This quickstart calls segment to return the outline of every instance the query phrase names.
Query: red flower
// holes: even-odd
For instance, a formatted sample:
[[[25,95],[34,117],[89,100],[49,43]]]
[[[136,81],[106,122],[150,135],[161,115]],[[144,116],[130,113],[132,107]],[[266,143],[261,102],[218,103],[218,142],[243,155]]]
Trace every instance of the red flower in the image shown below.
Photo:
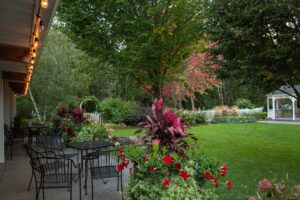
[[[150,167],[150,171],[153,173],[156,169],[155,167],[151,166]]]
[[[214,184],[217,189],[219,186],[219,179],[215,178],[216,179],[213,179]]]
[[[167,187],[170,183],[171,179],[167,179],[163,181],[162,184],[163,187]]]
[[[190,176],[187,171],[183,170],[185,171],[181,171],[180,176],[182,179],[187,180]]]
[[[212,180],[213,178],[213,177],[209,171],[205,171],[203,174],[203,177],[208,180]]]
[[[119,156],[122,157],[123,157],[125,153],[124,150],[119,150]]]
[[[125,165],[124,167],[123,163],[122,163],[118,165],[117,166],[117,171],[119,171],[119,172],[124,170]]]
[[[163,159],[165,165],[169,165],[170,164],[174,161],[174,158],[169,155],[166,155]]]
[[[63,132],[67,132],[68,127],[67,126],[63,126]]]
[[[145,155],[142,159],[142,160],[144,163],[147,162],[147,157]]]
[[[175,163],[174,165],[175,169],[180,170],[181,169],[181,165],[179,163]]]
[[[123,163],[122,161],[123,166],[127,168],[127,167],[129,163],[128,161],[124,161]]]
[[[132,163],[136,165],[137,163],[137,161],[135,160],[131,160]]]
[[[227,171],[227,167],[225,163],[221,166],[221,176],[224,177],[225,176]]]
[[[229,191],[232,187],[232,182],[228,180],[229,181],[226,181],[227,188]]]

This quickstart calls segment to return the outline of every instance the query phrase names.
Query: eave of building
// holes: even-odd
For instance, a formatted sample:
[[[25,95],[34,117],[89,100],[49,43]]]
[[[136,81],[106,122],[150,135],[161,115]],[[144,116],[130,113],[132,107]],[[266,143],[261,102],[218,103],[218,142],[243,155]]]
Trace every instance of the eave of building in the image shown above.
[[[58,0],[48,0],[48,8],[40,8],[40,0],[2,0],[0,7],[0,71],[2,71],[2,79],[9,82],[9,85],[15,94],[26,94],[28,86],[30,82],[32,74],[35,68],[36,62],[40,55],[46,37],[55,13],[58,2]],[[38,39],[39,43],[36,49],[36,53],[35,64],[33,64],[33,70],[29,68],[30,59],[32,58],[32,47],[35,31],[37,31],[36,24],[38,19],[42,19],[44,29],[38,32]]]

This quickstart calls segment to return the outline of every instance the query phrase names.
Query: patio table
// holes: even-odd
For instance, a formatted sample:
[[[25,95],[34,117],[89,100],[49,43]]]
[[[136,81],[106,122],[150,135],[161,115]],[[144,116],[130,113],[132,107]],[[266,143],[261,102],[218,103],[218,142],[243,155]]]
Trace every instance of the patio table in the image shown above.
[[[91,150],[101,149],[111,147],[113,146],[113,144],[107,141],[88,141],[86,142],[82,142],[70,143],[66,144],[67,147],[75,149],[79,152],[80,152],[80,157],[81,169],[83,169],[83,162],[84,156],[86,156],[89,152]],[[85,175],[85,184],[84,182],[85,195],[87,195],[87,178],[88,172],[86,173],[82,173],[85,170],[81,170],[81,172],[84,177]],[[78,159],[79,154],[77,154],[77,162],[79,161],[79,157]],[[80,194],[81,196],[81,192],[80,190]],[[81,186],[80,189],[81,191]],[[85,167],[87,167],[86,165]]]
[[[27,127],[28,133],[28,139],[27,143],[28,145],[32,145],[34,135],[36,138],[36,143],[39,144],[40,142],[40,135],[42,132],[43,131],[49,129],[49,126],[43,125],[31,125]]]

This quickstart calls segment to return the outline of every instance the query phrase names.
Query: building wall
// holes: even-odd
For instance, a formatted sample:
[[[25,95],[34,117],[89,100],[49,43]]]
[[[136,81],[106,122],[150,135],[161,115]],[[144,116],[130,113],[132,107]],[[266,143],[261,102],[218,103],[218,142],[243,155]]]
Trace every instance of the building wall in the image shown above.
[[[4,100],[3,95],[4,97],[3,85],[2,74],[0,70],[0,163],[4,162],[5,161],[4,144]]]
[[[0,70],[0,163],[3,163],[5,160],[5,143],[4,128],[4,124],[6,124],[10,126],[16,113],[16,98],[14,94],[10,88],[8,82],[1,80],[2,75]]]

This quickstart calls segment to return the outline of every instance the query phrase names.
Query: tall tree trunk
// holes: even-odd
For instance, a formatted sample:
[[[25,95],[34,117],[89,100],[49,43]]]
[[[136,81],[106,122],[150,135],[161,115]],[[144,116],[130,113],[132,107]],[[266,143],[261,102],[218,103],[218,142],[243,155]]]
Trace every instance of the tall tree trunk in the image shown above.
[[[195,107],[194,100],[191,96],[190,98],[191,102],[192,110],[195,110]]]
[[[35,101],[31,92],[31,91],[30,87],[28,90],[29,92],[30,98],[32,102],[36,112],[37,116],[39,120],[40,121],[41,121],[41,117],[38,109]]]

